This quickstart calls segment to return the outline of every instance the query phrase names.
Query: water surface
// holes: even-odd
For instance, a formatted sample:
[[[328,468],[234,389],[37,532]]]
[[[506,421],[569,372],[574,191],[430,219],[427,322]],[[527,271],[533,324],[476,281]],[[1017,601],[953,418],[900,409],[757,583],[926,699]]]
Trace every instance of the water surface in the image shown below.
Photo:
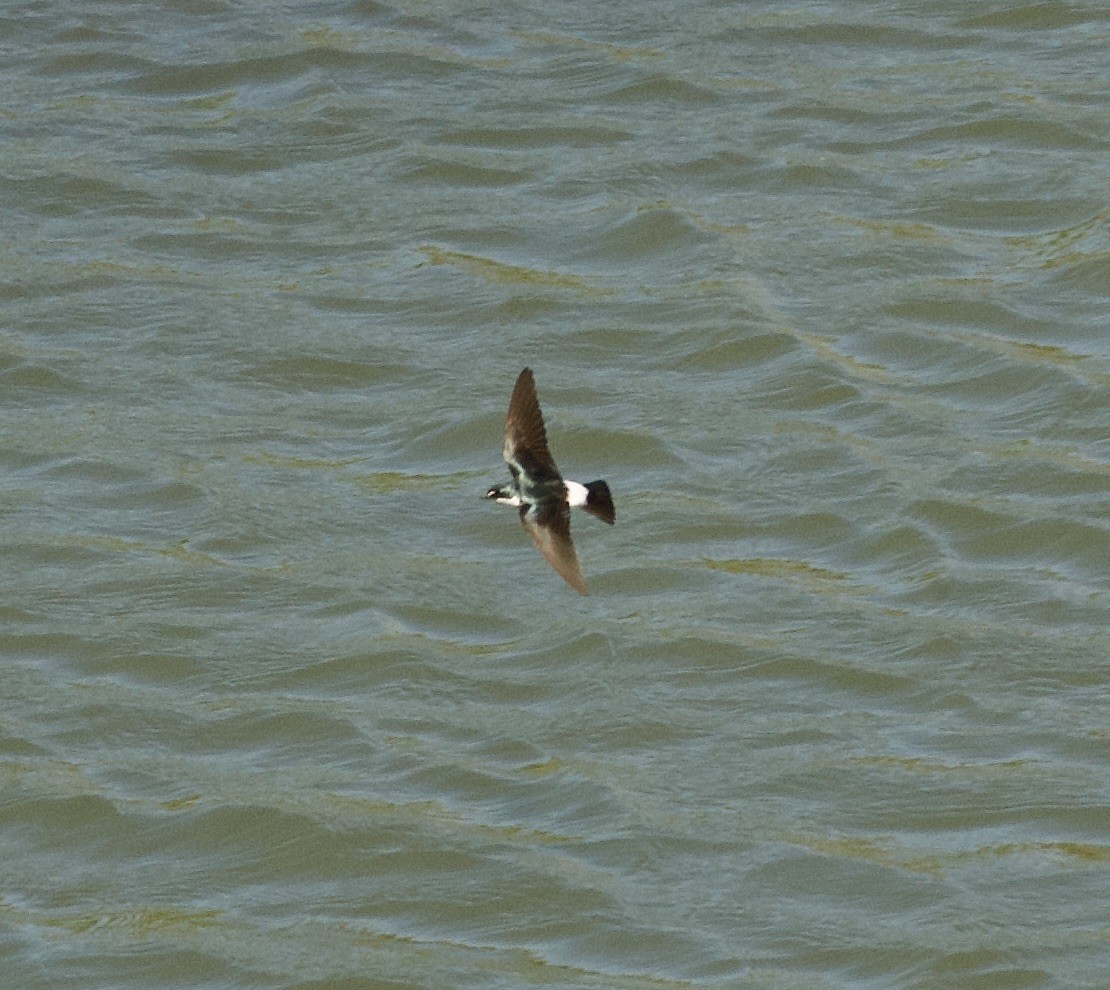
[[[10,4],[0,16],[0,197],[6,235],[0,243],[0,850],[0,974],[10,987],[490,988],[1102,988],[1110,971],[1107,566],[1110,559],[1108,146],[1110,20],[1100,4],[674,4],[87,3]],[[499,449],[509,389],[522,366],[534,367],[554,453],[569,478],[607,478],[617,498],[617,526],[577,518],[574,531],[592,595],[579,599],[545,565],[511,514],[480,499],[506,476]]]

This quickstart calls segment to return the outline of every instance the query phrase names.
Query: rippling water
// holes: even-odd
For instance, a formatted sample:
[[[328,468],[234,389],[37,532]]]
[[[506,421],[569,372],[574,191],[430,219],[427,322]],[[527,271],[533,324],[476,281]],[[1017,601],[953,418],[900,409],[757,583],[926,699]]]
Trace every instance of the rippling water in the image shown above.
[[[21,990],[104,987],[399,988],[404,987],[1101,988],[1108,985],[1110,420],[1109,17],[1103,3],[661,4],[122,3],[9,3],[0,15],[0,260],[0,664],[0,983]],[[505,477],[499,437],[512,379],[534,367],[554,453],[570,478],[607,477],[618,502],[615,528],[577,518],[575,535],[593,595],[581,600],[543,563],[511,514],[480,499]]]

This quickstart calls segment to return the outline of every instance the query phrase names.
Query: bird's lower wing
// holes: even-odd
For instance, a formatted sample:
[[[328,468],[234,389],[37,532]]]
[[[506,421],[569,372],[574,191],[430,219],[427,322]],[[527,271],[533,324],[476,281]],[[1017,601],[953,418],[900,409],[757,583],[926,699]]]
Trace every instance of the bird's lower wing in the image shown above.
[[[564,504],[554,520],[548,525],[542,525],[527,511],[521,511],[521,521],[530,534],[537,548],[554,569],[570,586],[583,595],[588,595],[587,586],[578,562],[574,546],[569,534],[569,506]]]

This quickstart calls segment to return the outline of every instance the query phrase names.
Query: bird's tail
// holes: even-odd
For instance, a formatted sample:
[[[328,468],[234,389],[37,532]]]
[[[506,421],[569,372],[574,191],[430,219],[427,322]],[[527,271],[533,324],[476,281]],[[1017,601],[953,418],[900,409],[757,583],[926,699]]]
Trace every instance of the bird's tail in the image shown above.
[[[586,484],[587,496],[586,502],[583,509],[611,525],[615,522],[615,509],[609,488],[606,482],[602,480],[597,480]]]

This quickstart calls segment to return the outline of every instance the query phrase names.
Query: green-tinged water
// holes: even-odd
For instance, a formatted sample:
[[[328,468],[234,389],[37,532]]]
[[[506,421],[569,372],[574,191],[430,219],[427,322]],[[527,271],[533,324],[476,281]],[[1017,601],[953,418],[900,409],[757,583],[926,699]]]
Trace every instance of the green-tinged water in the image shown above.
[[[1101,990],[1110,984],[1110,207],[1110,20],[1102,4],[615,3],[601,4],[42,2],[0,11],[0,984],[3,990],[194,988],[333,990],[713,987],[762,990]],[[522,366],[534,368],[554,456],[570,479],[607,478],[617,503],[615,528],[579,514],[573,532],[592,595],[581,599],[544,563],[512,512],[481,497],[509,477],[499,455],[507,397]]]

